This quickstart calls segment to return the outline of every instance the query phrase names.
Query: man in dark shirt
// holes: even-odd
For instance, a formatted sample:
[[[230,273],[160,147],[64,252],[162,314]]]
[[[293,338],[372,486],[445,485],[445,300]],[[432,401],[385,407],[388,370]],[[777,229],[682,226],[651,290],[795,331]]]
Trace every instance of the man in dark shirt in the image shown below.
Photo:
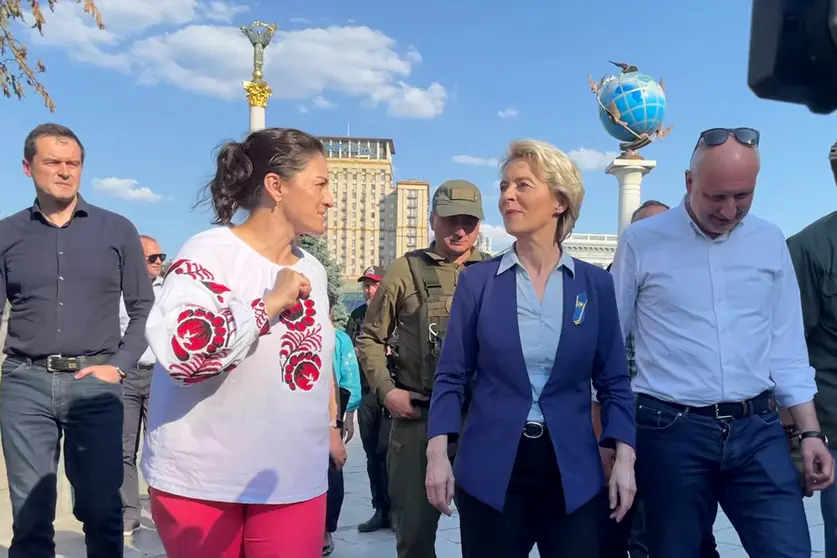
[[[814,368],[818,392],[815,397],[815,404],[821,427],[827,438],[832,454],[837,459],[837,374],[837,212],[833,212],[811,224],[788,239],[788,246],[800,287],[804,327],[810,364]],[[837,558],[837,487],[833,486],[821,492],[820,501],[824,524],[825,558]],[[830,162],[837,182],[837,143],[830,151]]]
[[[88,558],[114,558],[123,556],[122,507],[119,491],[123,478],[122,449],[122,380],[136,365],[147,344],[144,338],[145,322],[154,300],[138,233],[128,219],[87,203],[78,193],[85,154],[81,142],[69,128],[46,123],[34,129],[25,140],[23,170],[35,185],[36,199],[33,205],[0,221],[0,290],[11,305],[0,393],[0,428],[7,469],[13,513],[13,536],[8,558],[54,558],[53,525],[56,505],[56,477],[60,443],[63,436],[66,474],[73,488],[75,517],[83,523]],[[119,312],[121,296],[131,320],[123,337],[120,331]]]
[[[371,532],[390,527],[390,511],[386,459],[391,419],[386,416],[383,407],[376,394],[371,391],[365,374],[361,372],[362,401],[357,413],[361,439],[367,458],[367,468],[372,496],[372,502],[375,512],[371,518],[357,527],[360,532]],[[350,315],[345,329],[354,344],[363,323],[367,309],[367,303],[374,295],[385,270],[379,267],[373,266],[366,269],[358,281],[362,284],[365,303],[354,310]]]

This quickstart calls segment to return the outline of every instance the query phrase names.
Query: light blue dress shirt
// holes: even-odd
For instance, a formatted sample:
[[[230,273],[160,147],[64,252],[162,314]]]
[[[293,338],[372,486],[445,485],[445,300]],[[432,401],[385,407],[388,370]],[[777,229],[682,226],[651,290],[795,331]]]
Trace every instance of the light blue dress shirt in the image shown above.
[[[687,406],[703,406],[749,399],[767,390],[774,390],[780,406],[790,407],[813,400],[817,390],[805,343],[799,287],[784,236],[778,227],[750,214],[732,232],[711,239],[693,222],[684,204],[669,211],[631,225],[620,237],[612,270],[623,335],[634,333],[637,375],[633,383],[633,391]]]
[[[556,357],[563,325],[563,270],[574,275],[574,263],[571,257],[563,253],[558,264],[548,278],[543,300],[539,301],[529,274],[520,262],[513,247],[504,253],[498,268],[497,276],[513,267],[516,275],[516,295],[518,326],[522,351],[532,390],[532,406],[527,417],[528,421],[545,423],[545,419],[539,405],[539,398],[550,376]]]

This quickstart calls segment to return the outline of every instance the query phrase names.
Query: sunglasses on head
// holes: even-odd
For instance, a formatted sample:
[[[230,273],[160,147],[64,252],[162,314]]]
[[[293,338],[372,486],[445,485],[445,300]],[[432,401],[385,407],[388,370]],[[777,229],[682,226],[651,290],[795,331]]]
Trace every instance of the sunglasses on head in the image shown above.
[[[152,254],[146,257],[146,259],[149,264],[153,264],[158,262],[163,263],[166,259],[166,254],[164,253],[160,253],[158,254]]]
[[[713,128],[703,131],[700,135],[695,147],[696,151],[702,140],[707,147],[713,147],[723,145],[732,135],[740,144],[751,147],[758,147],[760,139],[760,132],[752,128],[743,127],[741,128]]]

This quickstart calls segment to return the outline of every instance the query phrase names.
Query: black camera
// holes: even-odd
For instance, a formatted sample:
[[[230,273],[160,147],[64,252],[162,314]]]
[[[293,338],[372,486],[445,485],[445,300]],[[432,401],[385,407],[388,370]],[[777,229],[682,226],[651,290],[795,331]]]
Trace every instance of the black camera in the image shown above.
[[[805,105],[814,113],[829,114],[837,110],[837,0],[753,0],[752,10],[748,81],[748,85],[757,96],[766,99]]]

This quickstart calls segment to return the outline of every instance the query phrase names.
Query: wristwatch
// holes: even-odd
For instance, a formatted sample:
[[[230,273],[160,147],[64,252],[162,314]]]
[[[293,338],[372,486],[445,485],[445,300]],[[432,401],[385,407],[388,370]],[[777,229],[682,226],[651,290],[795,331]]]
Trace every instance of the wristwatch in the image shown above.
[[[331,421],[330,426],[335,429],[342,430],[344,425],[344,424],[343,420],[337,420],[335,421]]]
[[[120,367],[116,366],[117,367],[114,367],[118,373],[120,377],[120,380],[124,380],[127,376],[127,372],[126,374]]]
[[[824,445],[828,445],[828,438],[823,432],[819,431],[806,431],[799,434],[799,439],[800,443],[808,438],[817,438],[823,441]]]

